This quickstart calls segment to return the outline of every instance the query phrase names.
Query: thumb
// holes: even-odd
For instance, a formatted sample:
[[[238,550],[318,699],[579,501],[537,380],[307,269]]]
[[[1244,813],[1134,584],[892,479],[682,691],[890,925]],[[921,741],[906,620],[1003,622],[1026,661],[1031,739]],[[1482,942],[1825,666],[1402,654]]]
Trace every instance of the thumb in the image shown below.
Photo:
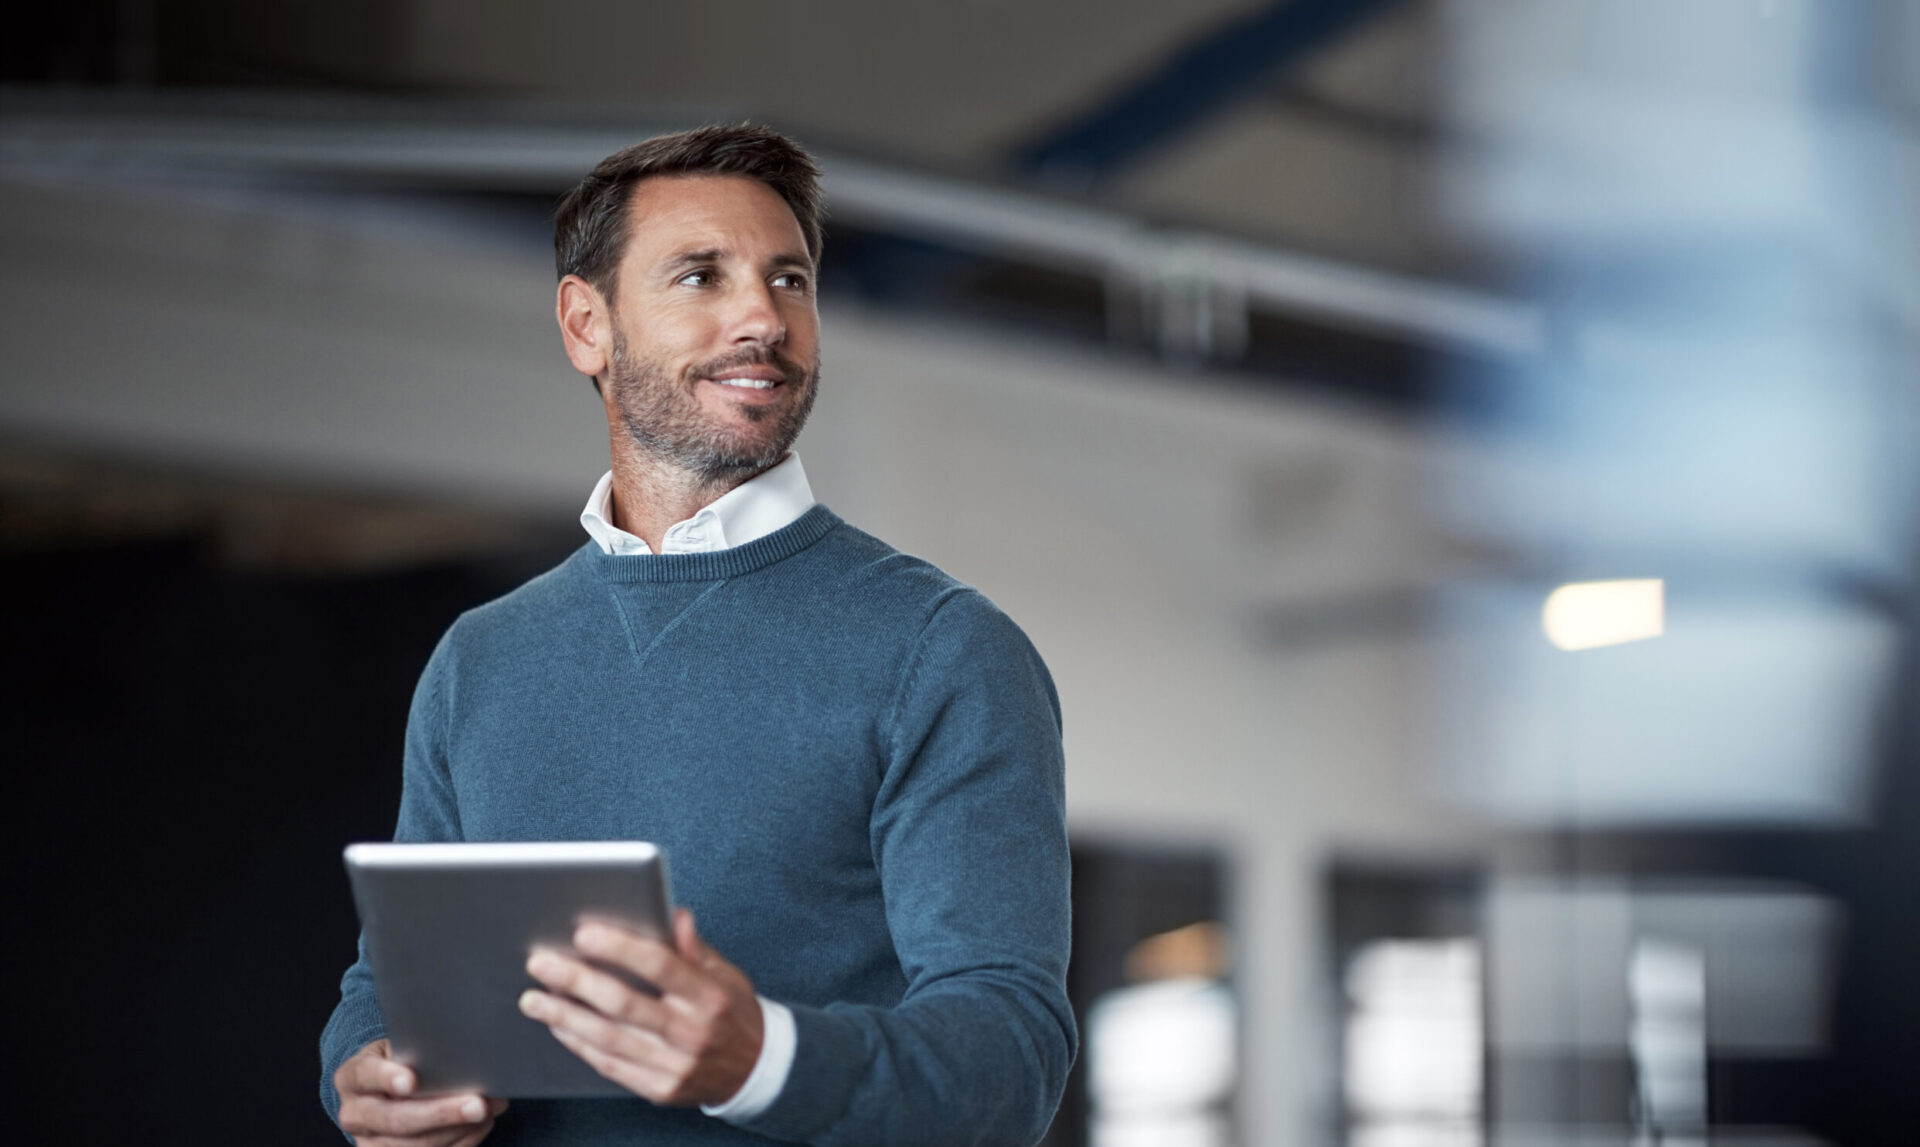
[[[710,951],[698,935],[693,913],[685,907],[675,909],[674,922],[675,946],[682,957],[697,964],[703,961]]]

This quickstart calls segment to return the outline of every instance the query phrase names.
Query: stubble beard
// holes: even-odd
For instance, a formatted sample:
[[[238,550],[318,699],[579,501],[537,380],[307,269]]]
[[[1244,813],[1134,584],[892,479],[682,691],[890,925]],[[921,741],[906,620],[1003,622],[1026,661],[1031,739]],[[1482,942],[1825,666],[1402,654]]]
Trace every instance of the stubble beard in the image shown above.
[[[694,475],[704,485],[750,477],[775,465],[786,455],[809,417],[817,392],[818,366],[808,371],[771,348],[743,351],[697,365],[683,378],[674,378],[659,363],[634,361],[622,336],[615,333],[608,379],[630,438],[639,449],[658,460]],[[750,422],[767,426],[763,434],[746,434],[713,424],[694,393],[699,380],[745,365],[772,365],[784,375],[783,386],[803,388],[798,402],[772,409],[743,403],[738,409]]]

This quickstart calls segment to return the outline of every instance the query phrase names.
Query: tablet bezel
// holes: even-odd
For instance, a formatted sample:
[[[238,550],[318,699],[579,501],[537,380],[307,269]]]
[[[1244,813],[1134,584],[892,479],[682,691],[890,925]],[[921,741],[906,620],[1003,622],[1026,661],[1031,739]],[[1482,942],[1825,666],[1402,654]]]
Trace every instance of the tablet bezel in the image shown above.
[[[519,992],[538,985],[523,971],[526,958],[536,944],[570,950],[571,931],[584,918],[606,919],[645,935],[671,940],[671,900],[663,854],[656,844],[638,841],[365,843],[348,846],[344,855],[386,1029],[395,1057],[415,1068],[420,1095],[472,1090],[507,1099],[629,1095],[555,1042],[547,1027],[518,1013]]]

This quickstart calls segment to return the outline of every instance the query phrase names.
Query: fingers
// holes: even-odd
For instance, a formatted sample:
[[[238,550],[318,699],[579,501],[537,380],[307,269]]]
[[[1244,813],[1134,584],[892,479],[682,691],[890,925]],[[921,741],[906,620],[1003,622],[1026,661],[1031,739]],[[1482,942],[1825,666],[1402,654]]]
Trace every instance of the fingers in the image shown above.
[[[386,1120],[385,1131],[392,1134],[415,1135],[440,1129],[480,1123],[489,1118],[487,1105],[483,1097],[471,1093],[426,1100],[395,1101],[384,1104]]]
[[[664,1030],[669,1015],[659,1000],[637,990],[613,975],[549,949],[539,949],[528,959],[527,972],[554,992],[578,999],[605,1015],[652,1030]]]
[[[508,1109],[508,1101],[500,1098],[486,1098],[488,1117],[474,1126],[455,1129],[445,1129],[405,1140],[404,1147],[475,1147],[487,1138],[494,1129],[496,1119]]]
[[[670,1073],[683,1072],[691,1065],[692,1055],[675,1046],[660,1032],[611,1018],[591,1007],[560,996],[530,990],[521,997],[521,1010],[530,1017],[546,1024],[558,1035],[563,1032],[594,1048],[652,1069],[659,1069]]]
[[[445,1147],[475,1147],[487,1138],[493,1129],[493,1121],[489,1121],[477,1127],[462,1133],[456,1138],[447,1143]],[[421,1147],[439,1147],[439,1144],[422,1144]],[[410,1144],[406,1147],[415,1147]]]
[[[702,965],[691,963],[667,944],[598,922],[587,922],[575,930],[575,947],[584,955],[629,972],[658,987],[663,994],[658,998],[633,988],[622,979],[554,949],[537,949],[527,964],[528,973],[554,993],[572,997],[617,1020],[661,1034],[680,1047],[692,1049],[701,1039],[700,1034],[730,1006],[729,984],[752,991],[737,971],[693,936],[692,941],[706,955]],[[690,917],[676,929],[691,929]]]
[[[496,1120],[507,1111],[510,1105],[508,1099],[495,1097],[483,1097],[487,1114],[479,1124],[459,1132],[455,1144],[464,1145],[477,1143],[486,1138],[492,1131]]]
[[[391,1058],[389,1040],[381,1039],[368,1044],[346,1061],[336,1073],[335,1087],[344,1097],[348,1092],[403,1097],[411,1094],[418,1082],[412,1070]]]
[[[704,965],[713,953],[699,936],[691,910],[682,907],[675,910],[673,925],[677,951],[681,957],[696,966]]]
[[[528,970],[548,991],[525,991],[519,1003],[524,1014],[548,1025],[557,1040],[603,1076],[659,1104],[719,1101],[735,1093],[755,1065],[763,1038],[760,1007],[748,977],[701,941],[690,912],[677,911],[670,942],[642,937],[619,926],[596,921],[583,922],[573,936],[575,949],[595,963],[632,974],[661,989],[660,997],[632,987],[624,978],[575,956],[551,949],[539,949],[528,959]]]
[[[423,1099],[389,1099],[371,1095],[343,1096],[340,1112],[340,1127],[362,1143],[396,1138],[425,1145],[451,1144],[476,1131],[483,1131],[504,1108],[504,1101],[489,1101],[478,1095],[467,1094]]]
[[[446,1147],[461,1142],[477,1143],[491,1127],[493,1120],[508,1107],[505,1099],[489,1099],[472,1093],[426,1098],[408,1098],[418,1083],[413,1071],[391,1059],[388,1043],[383,1039],[360,1050],[336,1071],[335,1082],[341,1097],[340,1126],[361,1143],[378,1143],[397,1137],[420,1147]]]
[[[437,1129],[414,1135],[365,1135],[355,1137],[356,1147],[475,1147],[489,1136],[494,1128],[494,1120],[488,1119],[477,1125]]]
[[[575,930],[574,943],[582,954],[625,968],[660,989],[664,994],[695,1002],[712,1002],[705,999],[713,985],[697,966],[665,943],[637,935],[624,929],[590,920]],[[676,933],[682,927],[676,919]]]
[[[589,1042],[565,1027],[555,1026],[550,1029],[556,1040],[604,1077],[655,1103],[676,1102],[682,1080],[678,1073],[661,1069],[649,1064],[623,1058]]]

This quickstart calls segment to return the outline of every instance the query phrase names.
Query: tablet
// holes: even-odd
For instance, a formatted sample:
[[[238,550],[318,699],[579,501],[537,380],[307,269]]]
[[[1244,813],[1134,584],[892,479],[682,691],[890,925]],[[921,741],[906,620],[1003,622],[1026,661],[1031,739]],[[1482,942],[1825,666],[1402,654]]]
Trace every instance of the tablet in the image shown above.
[[[420,1095],[472,1089],[496,1098],[627,1096],[631,1093],[599,1075],[555,1040],[547,1026],[522,1015],[517,1004],[522,991],[539,985],[525,971],[526,960],[536,944],[568,950],[578,921],[588,916],[615,921],[643,935],[670,939],[670,902],[663,855],[655,845],[639,842],[355,844],[344,852],[386,1030],[396,1058],[415,1069]]]

